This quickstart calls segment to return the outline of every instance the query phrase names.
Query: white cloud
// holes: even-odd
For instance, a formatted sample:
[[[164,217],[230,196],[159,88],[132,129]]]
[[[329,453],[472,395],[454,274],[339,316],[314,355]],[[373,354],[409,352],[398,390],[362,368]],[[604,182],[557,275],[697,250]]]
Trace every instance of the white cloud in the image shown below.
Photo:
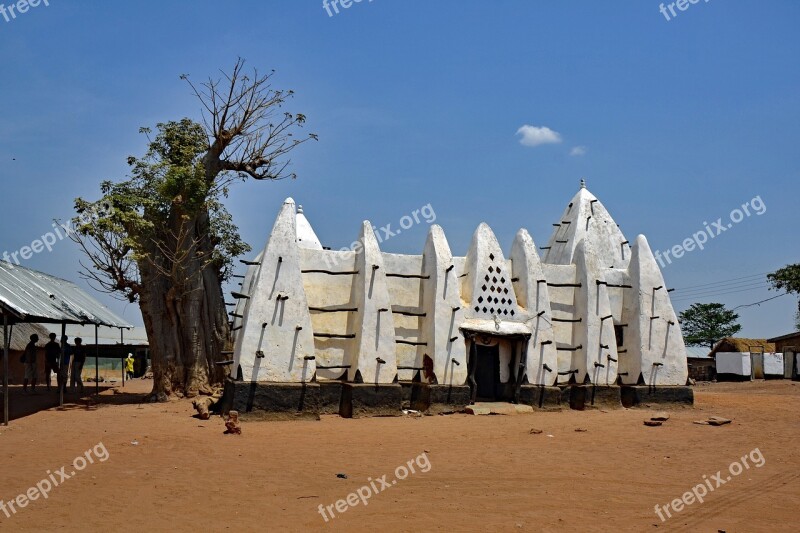
[[[586,147],[584,146],[576,146],[572,148],[570,152],[570,156],[582,156],[586,154]]]
[[[563,142],[562,141],[561,135],[558,133],[545,126],[540,127],[528,125],[526,124],[519,128],[516,135],[521,135],[520,144],[525,146],[534,147],[543,144],[551,144]]]

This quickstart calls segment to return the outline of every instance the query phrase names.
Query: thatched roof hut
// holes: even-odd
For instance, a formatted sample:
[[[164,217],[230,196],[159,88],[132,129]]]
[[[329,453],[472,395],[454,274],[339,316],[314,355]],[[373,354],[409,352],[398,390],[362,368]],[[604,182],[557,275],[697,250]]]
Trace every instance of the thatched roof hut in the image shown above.
[[[40,324],[18,323],[12,327],[8,326],[11,331],[11,342],[9,347],[10,351],[16,351],[20,352],[24,351],[27,345],[30,340],[30,336],[35,333],[39,336],[38,347],[43,347],[48,341],[49,330]],[[0,328],[0,342],[5,342],[2,328]],[[0,344],[0,351],[1,351],[4,344]]]
[[[43,356],[43,347],[49,341],[48,336],[50,332],[43,326],[39,324],[19,323],[8,329],[11,330],[9,352],[9,383],[20,383],[24,374],[24,366],[19,360],[19,356],[25,349],[30,339],[30,335],[36,333],[39,337],[37,344],[38,350],[37,350],[40,361]],[[41,378],[44,376],[43,366],[40,362],[38,370]],[[2,326],[0,327],[0,342],[4,342]],[[0,344],[0,361],[2,361],[2,348],[5,344]],[[3,373],[3,365],[0,363],[0,377]]]
[[[771,343],[764,339],[737,338],[733,337],[728,337],[719,341],[709,355],[712,357],[719,352],[730,352],[749,353],[754,347],[758,353],[763,348],[763,352],[775,352],[776,348],[775,343]]]

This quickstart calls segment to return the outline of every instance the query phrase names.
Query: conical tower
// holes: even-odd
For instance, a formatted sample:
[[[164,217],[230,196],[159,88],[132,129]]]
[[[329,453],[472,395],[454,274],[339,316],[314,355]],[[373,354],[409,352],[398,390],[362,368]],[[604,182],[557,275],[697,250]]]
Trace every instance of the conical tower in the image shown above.
[[[307,249],[322,250],[323,248],[320,241],[304,213],[302,205],[298,205],[296,216],[296,223],[297,241],[298,247]]]
[[[553,224],[554,230],[546,247],[543,263],[568,265],[575,263],[575,254],[578,244],[585,239],[589,243],[603,268],[627,268],[631,256],[629,243],[602,203],[586,188],[585,181],[581,179],[581,186],[578,192],[572,199],[559,220]]]

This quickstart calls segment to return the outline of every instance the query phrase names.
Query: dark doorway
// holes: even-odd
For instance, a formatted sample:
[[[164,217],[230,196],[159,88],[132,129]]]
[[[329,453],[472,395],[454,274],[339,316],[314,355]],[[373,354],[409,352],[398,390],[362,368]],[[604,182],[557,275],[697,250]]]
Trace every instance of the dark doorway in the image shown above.
[[[477,400],[488,401],[496,401],[498,397],[498,390],[500,386],[500,368],[499,345],[491,346],[487,346],[477,345],[477,358],[475,372],[474,374],[476,382],[477,392]]]

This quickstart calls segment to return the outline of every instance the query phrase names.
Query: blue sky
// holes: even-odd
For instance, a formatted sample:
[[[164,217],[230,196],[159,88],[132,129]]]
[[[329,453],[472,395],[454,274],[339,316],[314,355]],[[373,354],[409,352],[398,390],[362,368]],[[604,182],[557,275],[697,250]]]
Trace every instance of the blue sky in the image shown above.
[[[199,106],[179,74],[201,80],[244,56],[250,66],[276,71],[275,85],[297,92],[289,107],[308,116],[307,130],[320,138],[292,154],[297,181],[243,184],[234,190],[228,205],[248,242],[262,248],[282,200],[289,195],[302,205],[324,244],[339,248],[356,239],[362,219],[396,228],[402,216],[430,203],[456,255],[465,254],[472,233],[481,221],[489,223],[507,250],[518,228],[526,227],[541,246],[583,177],[631,240],[643,232],[654,250],[667,250],[757,196],[766,207],[663,269],[679,311],[694,301],[719,301],[733,307],[772,297],[759,275],[800,260],[796,227],[800,136],[800,3],[789,1],[700,1],[667,22],[655,0],[541,2],[537,1],[365,0],[329,17],[320,0],[117,2],[50,0],[6,22],[0,15],[0,172],[4,200],[0,218],[0,241],[5,251],[14,252],[51,230],[52,220],[69,218],[75,196],[97,197],[100,180],[125,178],[127,155],[142,155],[146,142],[137,129],[162,121],[199,116]],[[791,332],[796,299],[790,296],[740,310],[743,336],[764,337]],[[22,264],[77,281],[80,253],[65,240]],[[423,222],[384,242],[386,252],[421,253],[428,226]],[[133,322],[140,323],[137,306],[100,298]],[[527,146],[517,131],[527,124],[540,140],[560,141]]]

